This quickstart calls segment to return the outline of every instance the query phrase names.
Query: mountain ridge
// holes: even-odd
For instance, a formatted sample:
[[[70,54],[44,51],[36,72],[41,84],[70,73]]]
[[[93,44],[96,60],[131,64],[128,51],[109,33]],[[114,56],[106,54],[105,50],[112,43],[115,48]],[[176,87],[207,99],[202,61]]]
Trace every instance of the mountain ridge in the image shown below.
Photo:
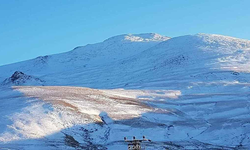
[[[130,35],[130,37],[141,36],[146,38],[151,37],[152,41],[121,42],[115,42],[110,44],[110,42],[103,42],[79,47],[71,51],[59,54],[38,57],[34,59],[5,66],[0,66],[0,71],[5,72],[0,78],[8,78],[16,71],[21,71],[31,75],[37,76],[43,80],[53,80],[53,83],[47,82],[50,85],[57,84],[64,85],[61,81],[60,77],[63,72],[68,72],[72,71],[82,75],[85,70],[90,70],[89,75],[95,68],[99,68],[100,72],[106,74],[104,70],[109,70],[110,73],[116,71],[120,72],[118,77],[125,80],[125,74],[131,74],[126,77],[133,78],[132,72],[138,72],[138,70],[144,70],[144,72],[149,72],[141,75],[149,78],[150,69],[152,71],[156,69],[160,72],[159,68],[166,68],[159,73],[159,75],[166,73],[167,74],[174,71],[181,70],[185,71],[183,67],[179,68],[178,66],[184,65],[188,65],[189,73],[194,68],[201,69],[205,67],[209,70],[213,68],[220,70],[242,72],[246,72],[250,71],[247,67],[250,62],[248,58],[250,58],[249,48],[250,46],[250,41],[231,37],[212,34],[203,34],[189,35],[172,38],[163,38],[165,41],[161,41],[163,36],[151,33],[149,34],[140,34]],[[50,74],[58,74],[58,79],[50,77]],[[161,38],[158,42],[154,40],[154,36]],[[92,78],[91,75],[84,76],[79,78]],[[118,39],[123,38],[123,39],[128,35],[120,35]],[[103,77],[107,79],[104,83],[110,81],[108,77]],[[102,78],[98,77],[94,79],[102,80]],[[78,84],[81,85],[85,83],[83,82]],[[116,36],[112,38],[118,38]]]

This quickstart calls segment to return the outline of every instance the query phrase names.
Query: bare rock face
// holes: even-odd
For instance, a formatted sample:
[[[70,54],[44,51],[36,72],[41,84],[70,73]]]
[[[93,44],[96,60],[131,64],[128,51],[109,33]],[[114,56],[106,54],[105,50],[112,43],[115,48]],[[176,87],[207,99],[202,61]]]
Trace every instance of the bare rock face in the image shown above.
[[[10,77],[6,79],[2,82],[2,85],[28,85],[30,84],[35,85],[33,84],[38,85],[44,85],[45,81],[42,80],[38,78],[34,77],[30,75],[28,75],[20,71],[15,71],[13,75]]]
[[[12,82],[14,82],[18,80],[19,79],[26,78],[28,79],[32,76],[28,76],[23,73],[24,72],[16,71],[10,78]]]

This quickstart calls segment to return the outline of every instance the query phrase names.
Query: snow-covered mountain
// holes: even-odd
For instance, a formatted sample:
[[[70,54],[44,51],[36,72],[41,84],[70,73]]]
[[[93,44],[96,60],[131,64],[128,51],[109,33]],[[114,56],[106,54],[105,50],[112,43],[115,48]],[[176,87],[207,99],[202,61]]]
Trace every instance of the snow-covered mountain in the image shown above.
[[[189,149],[224,148],[229,149],[250,147],[249,121],[248,116],[250,112],[249,107],[250,69],[250,41],[226,36],[210,34],[203,34],[189,35],[172,38],[152,33],[145,34],[131,34],[115,36],[100,43],[77,47],[69,52],[47,56],[41,56],[34,59],[0,67],[0,79],[4,84],[13,80],[16,71],[23,76],[19,80],[25,79],[26,88],[21,86],[8,88],[11,84],[5,84],[0,88],[1,98],[1,107],[8,107],[9,111],[0,113],[3,121],[0,139],[3,143],[0,146],[8,148],[31,148],[40,144],[41,149],[82,148],[92,147],[94,149],[126,149],[126,143],[122,142],[123,136],[140,136],[144,135],[152,139],[152,143],[146,143],[147,149],[162,149],[166,148],[177,149]],[[47,85],[42,87],[37,87],[33,85]],[[11,109],[14,104],[16,109]],[[17,100],[21,104],[16,104]]]

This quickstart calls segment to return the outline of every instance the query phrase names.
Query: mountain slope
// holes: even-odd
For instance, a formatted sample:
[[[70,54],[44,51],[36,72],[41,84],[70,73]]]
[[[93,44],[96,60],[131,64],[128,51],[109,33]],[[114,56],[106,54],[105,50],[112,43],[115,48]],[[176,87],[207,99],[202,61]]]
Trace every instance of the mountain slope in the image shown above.
[[[85,46],[81,46],[77,47],[71,51],[64,53],[47,56],[41,56],[34,59],[18,63],[2,66],[0,68],[1,72],[6,72],[0,75],[5,77],[9,76],[15,72],[13,71],[19,70],[26,73],[31,74],[41,75],[53,73],[58,73],[67,70],[67,71],[72,70],[74,71],[79,68],[82,69],[88,66],[92,67],[92,66],[108,64],[113,62],[130,56],[141,52],[163,41],[170,39],[171,38],[167,37],[152,33],[145,34],[138,34],[132,35],[132,34],[116,36],[106,40],[103,42],[95,44],[89,44]]]
[[[79,47],[69,52],[56,55],[46,56],[15,64],[0,67],[2,78],[7,78],[16,71],[22,71],[28,74],[36,76],[46,81],[46,85],[77,85],[98,88],[121,87],[128,86],[132,82],[143,82],[143,80],[153,80],[161,78],[165,81],[169,77],[183,76],[187,77],[187,74],[194,76],[203,76],[198,74],[220,73],[218,78],[228,70],[228,78],[234,78],[231,74],[236,71],[245,73],[249,72],[249,58],[250,54],[249,47],[249,41],[235,38],[217,35],[200,34],[189,36],[178,37],[171,39],[155,34],[141,34],[139,35],[123,35],[114,37],[97,44],[88,45],[83,47]],[[67,83],[63,82],[67,77]],[[146,37],[144,40],[142,37]]]
[[[151,143],[145,143],[149,149],[162,149],[166,148],[179,149],[196,149],[221,148],[230,149],[249,148],[250,137],[248,116],[250,112],[249,102],[250,77],[249,73],[250,59],[250,41],[226,36],[210,34],[198,34],[170,38],[156,34],[151,34],[125,35],[116,36],[99,43],[78,47],[66,53],[40,57],[30,60],[0,67],[0,79],[5,79],[9,77],[16,71],[21,71],[44,81],[44,87],[38,87],[31,83],[27,82],[27,87],[14,87],[14,91],[6,86],[0,88],[2,104],[0,106],[10,108],[8,112],[1,112],[2,116],[8,116],[9,119],[1,118],[3,120],[0,140],[5,148],[23,148],[27,149],[31,146],[40,145],[42,150],[49,145],[49,149],[63,149],[92,147],[94,149],[119,149],[127,147],[122,141],[123,136],[140,136],[145,135],[155,141]],[[18,111],[11,109],[11,105],[15,105]],[[17,106],[16,101],[22,102]],[[17,95],[17,91],[22,92]]]

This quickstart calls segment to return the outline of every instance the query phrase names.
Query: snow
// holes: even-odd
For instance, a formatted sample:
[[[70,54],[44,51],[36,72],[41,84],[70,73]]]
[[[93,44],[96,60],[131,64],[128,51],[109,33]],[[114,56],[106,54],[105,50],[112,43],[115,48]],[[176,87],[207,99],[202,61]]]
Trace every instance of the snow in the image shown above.
[[[90,147],[94,149],[126,149],[126,145],[123,141],[124,136],[130,137],[135,136],[139,138],[145,135],[154,142],[145,144],[148,149],[162,149],[166,148],[175,149],[194,149],[223,148],[228,149],[249,148],[249,117],[250,111],[249,98],[250,80],[249,75],[250,41],[226,36],[211,34],[203,34],[189,35],[171,38],[152,33],[145,34],[127,34],[113,37],[100,43],[77,47],[69,52],[48,56],[44,56],[18,63],[0,66],[0,80],[10,79],[15,71],[20,71],[29,76],[44,81],[41,86],[32,80],[25,79],[25,86],[17,86],[10,88],[11,84],[0,86],[1,113],[0,147],[7,148],[31,149],[35,147],[42,149],[70,149]]]
[[[142,34],[129,34],[119,35],[108,39],[103,42],[110,42],[108,43],[115,42],[153,42],[151,41],[155,42],[159,42],[164,41],[171,39],[168,37],[164,36],[154,33],[146,33]]]

